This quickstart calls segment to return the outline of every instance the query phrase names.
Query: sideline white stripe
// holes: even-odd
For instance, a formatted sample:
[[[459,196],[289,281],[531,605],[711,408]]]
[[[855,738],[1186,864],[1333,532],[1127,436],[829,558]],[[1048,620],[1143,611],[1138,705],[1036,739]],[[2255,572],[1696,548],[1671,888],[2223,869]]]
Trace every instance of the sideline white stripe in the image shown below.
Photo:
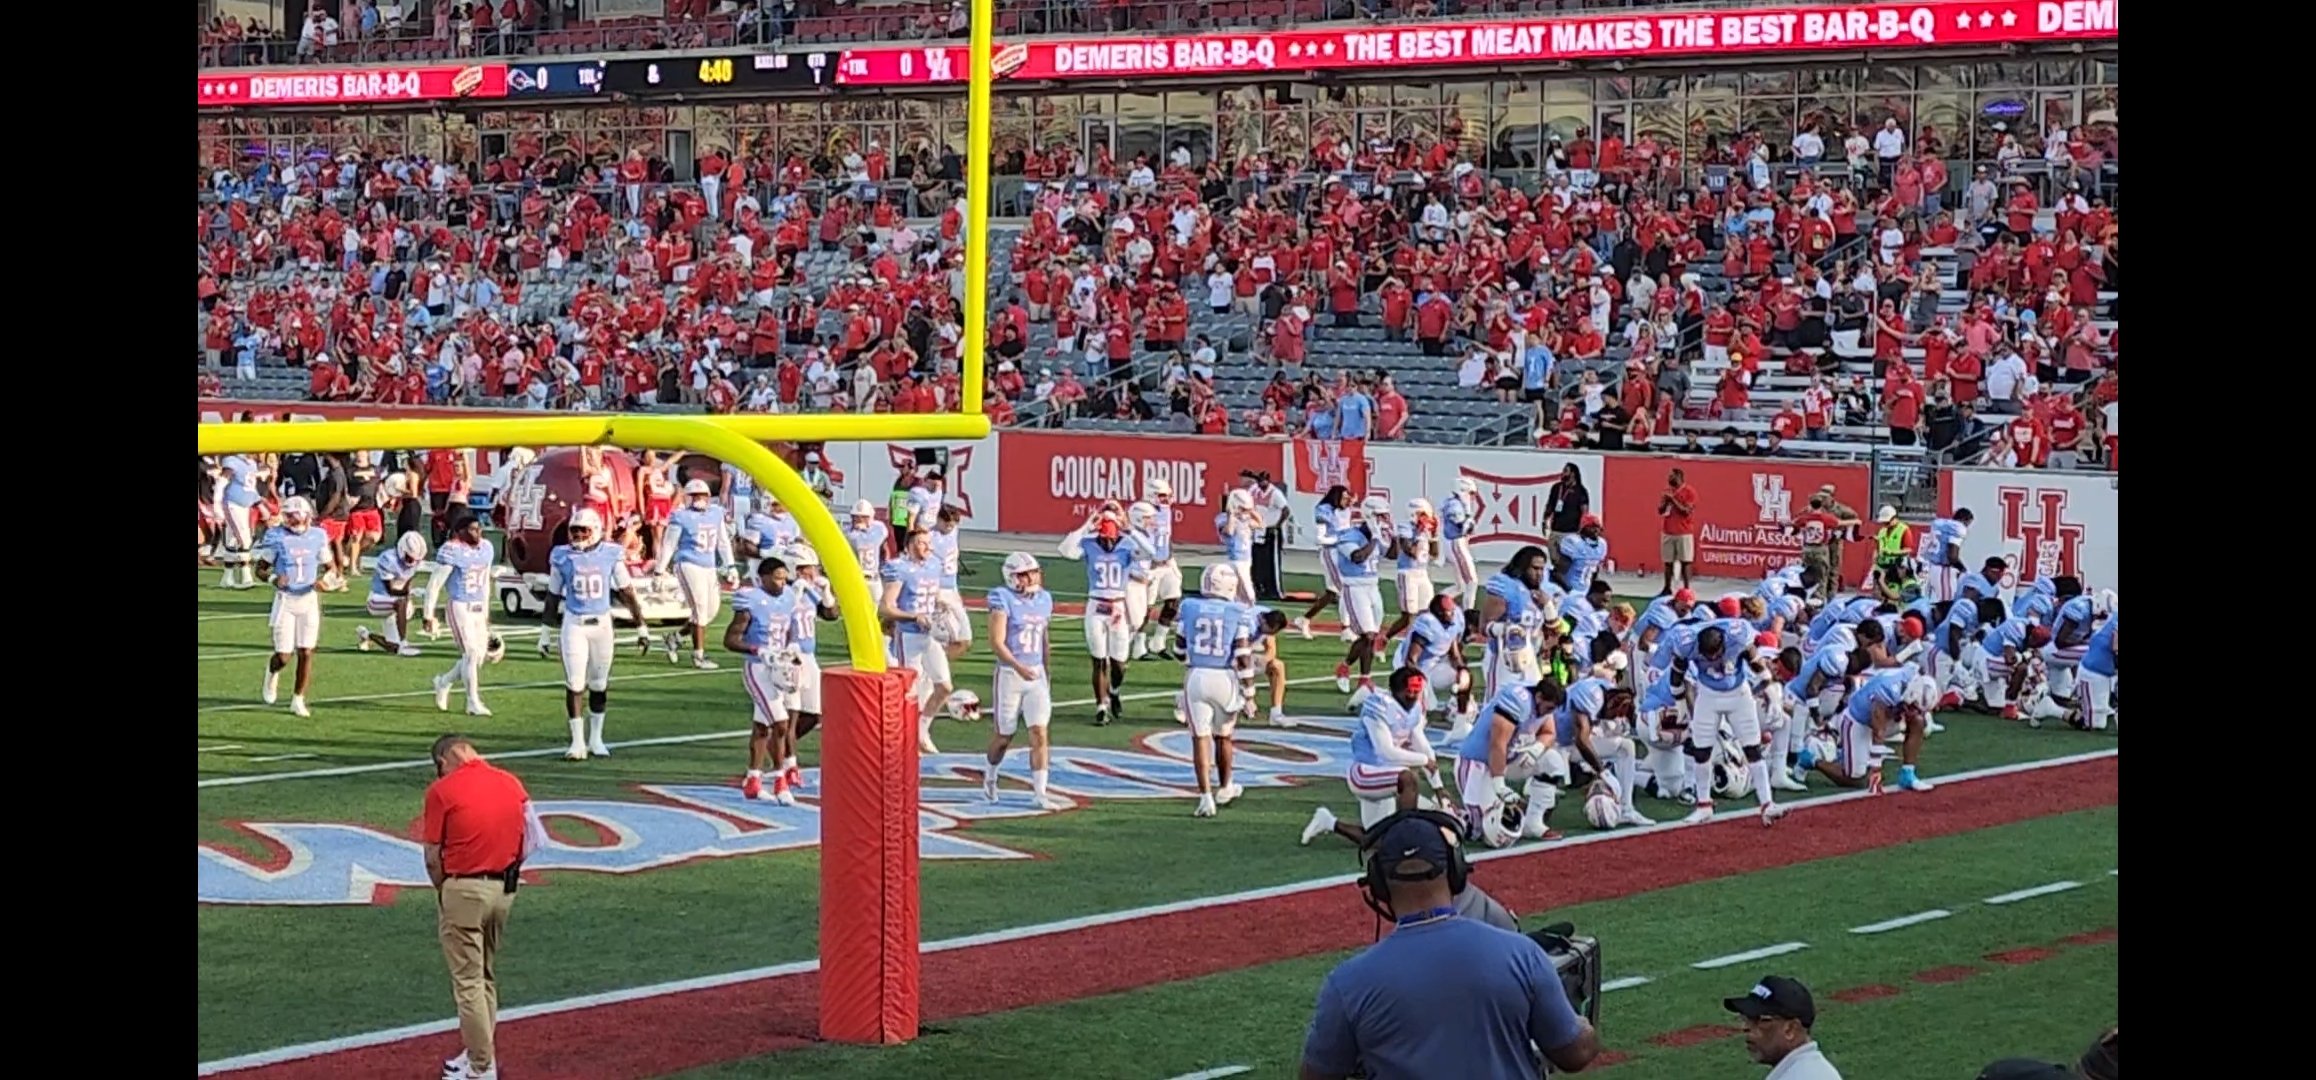
[[[209,662],[246,659],[266,657],[272,655],[271,650],[266,649],[252,650],[207,654],[197,654],[197,662]]]
[[[197,780],[197,789],[239,786],[292,780],[322,778],[429,767],[433,766],[431,759],[414,759],[304,770],[221,777]],[[647,738],[606,744],[612,750],[634,747],[678,745],[747,737],[751,729],[736,730]],[[547,757],[564,754],[566,745],[533,749],[495,752],[488,755],[493,760]],[[612,681],[678,677],[737,672],[738,668],[711,671],[689,670],[615,677]],[[431,690],[359,697],[315,700],[313,705],[393,697],[431,696]],[[1165,690],[1120,695],[1121,701],[1146,701],[1172,697],[1179,691]],[[1096,704],[1095,698],[1055,702],[1054,708],[1078,708]],[[1332,681],[1332,676],[1314,676],[1287,680],[1289,686]],[[547,686],[562,687],[562,681],[542,683],[506,684],[492,690]],[[262,705],[219,707],[224,708],[270,708]]]
[[[1600,988],[1602,993],[1626,989],[1636,988],[1653,982],[1650,978],[1643,976],[1630,976],[1607,981],[1602,984]]]
[[[245,760],[254,763],[263,763],[293,760],[311,759],[319,756],[312,753],[291,753],[285,754],[252,757]]]
[[[1695,970],[1711,970],[1797,952],[1809,948],[1806,942],[1786,942],[1696,962],[1691,965]]]
[[[1346,874],[1295,883],[1060,920],[920,944],[921,954],[1022,940],[1150,918],[1341,887],[1357,881],[1358,875]],[[584,995],[501,1010],[501,1022],[563,1013],[738,984],[817,970],[818,960],[810,960]],[[282,1047],[199,1064],[196,1075],[206,1076],[361,1049],[416,1037],[456,1032],[457,1020],[448,1019]],[[2016,775],[2120,756],[2118,748],[1999,766],[1931,778],[1934,782],[1954,784]],[[1472,855],[1473,862],[1530,856],[1595,843],[1611,843],[1652,830],[1632,828],[1574,836],[1551,844],[1489,851]],[[1809,806],[1883,797],[1860,789],[1826,796],[1796,807],[1805,812]],[[1723,812],[1714,821],[1757,821],[1757,811],[1750,808]],[[1689,824],[1668,821],[1653,828],[1704,828],[1716,822]]]
[[[314,706],[388,700],[432,697],[432,689],[417,690],[310,699],[309,704]],[[737,674],[739,667],[704,670],[689,668],[675,671],[653,672],[611,677],[614,683],[690,677],[704,675]],[[197,709],[197,714],[249,711],[277,711],[281,706],[270,706],[257,701],[210,706]],[[561,679],[491,685],[489,690],[505,690],[561,688],[566,684]]]
[[[1218,1080],[1251,1072],[1253,1068],[1243,1065],[1228,1065],[1187,1074],[1172,1078],[1170,1080]]]
[[[244,744],[222,744],[205,747],[197,747],[197,754],[202,753],[221,752],[242,749]]]
[[[1988,898],[1983,902],[1990,905],[2004,905],[2067,891],[2082,887],[2080,882],[2068,880],[2002,894]]]
[[[197,621],[202,622],[268,618],[271,613],[263,612],[250,612],[246,613],[210,613],[197,615]]]
[[[1932,909],[1879,922],[1851,928],[1850,933],[1862,935],[1882,933],[1950,917],[1952,912],[1942,909]]]

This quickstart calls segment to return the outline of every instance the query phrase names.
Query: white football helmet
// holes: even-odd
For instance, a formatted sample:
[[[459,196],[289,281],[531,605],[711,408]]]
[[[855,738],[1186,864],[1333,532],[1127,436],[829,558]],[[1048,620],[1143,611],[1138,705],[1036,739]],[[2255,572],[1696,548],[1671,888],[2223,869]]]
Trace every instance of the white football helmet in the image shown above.
[[[1588,789],[1583,804],[1584,817],[1594,829],[1611,829],[1621,820],[1622,808],[1608,783],[1597,779]]]
[[[1219,562],[1206,567],[1201,575],[1200,590],[1203,595],[1213,598],[1228,599],[1238,595],[1240,580],[1238,569],[1233,563]]]
[[[970,721],[980,719],[982,706],[979,697],[971,690],[959,690],[952,693],[943,704],[944,714],[956,719]]]
[[[1157,508],[1149,502],[1137,501],[1128,508],[1127,521],[1130,527],[1137,530],[1146,530],[1152,527],[1158,516]]]
[[[303,496],[293,495],[281,501],[281,513],[285,520],[294,523],[304,523],[312,520],[314,512],[311,502]]]
[[[2115,592],[2110,589],[2096,590],[2092,597],[2092,602],[2095,615],[2103,616],[2113,613],[2117,610],[2119,601]]]
[[[683,495],[687,498],[702,496],[709,496],[713,494],[711,487],[705,480],[696,478],[687,482],[682,489]]]
[[[486,662],[496,664],[503,660],[506,650],[506,644],[502,637],[494,633],[489,638],[486,650]]]
[[[1478,490],[1478,482],[1468,475],[1459,475],[1453,483],[1453,491],[1460,495],[1469,495],[1476,494]]]
[[[1028,593],[1036,591],[1034,584],[1025,587],[1019,579],[1024,575],[1035,573],[1041,569],[1039,562],[1034,556],[1026,552],[1015,552],[1008,555],[1002,566],[1002,574],[1005,581],[1015,587],[1017,591]]]
[[[1235,511],[1244,511],[1253,509],[1253,498],[1251,493],[1243,488],[1234,488],[1227,493],[1225,501],[1226,510]]]
[[[429,553],[429,543],[425,534],[414,531],[402,535],[396,543],[397,551],[406,563],[413,566],[424,561]]]
[[[784,559],[793,570],[809,567],[820,567],[822,563],[815,549],[800,541],[789,548]]]
[[[862,499],[853,504],[850,515],[854,518],[874,518],[876,511],[875,505],[868,500]]]
[[[583,507],[571,514],[566,526],[566,534],[586,531],[590,533],[589,539],[583,546],[592,546],[604,538],[604,529],[601,514],[590,508]]]
[[[1428,499],[1421,497],[1416,497],[1408,500],[1407,509],[1411,516],[1436,516],[1433,505]]]
[[[1741,799],[1753,793],[1748,763],[1741,750],[1737,750],[1724,727],[1723,737],[1717,746],[1713,761],[1714,789],[1717,794],[1733,799]]]
[[[1925,676],[1915,678],[1907,684],[1902,699],[1902,704],[1911,705],[1926,712],[1934,708],[1940,696],[1937,684],[1932,678]]]
[[[1174,493],[1170,482],[1162,477],[1150,477],[1145,486],[1145,493],[1146,499],[1153,501],[1173,498]]]
[[[1389,499],[1379,495],[1369,495],[1360,503],[1363,513],[1370,519],[1388,515],[1390,511]]]

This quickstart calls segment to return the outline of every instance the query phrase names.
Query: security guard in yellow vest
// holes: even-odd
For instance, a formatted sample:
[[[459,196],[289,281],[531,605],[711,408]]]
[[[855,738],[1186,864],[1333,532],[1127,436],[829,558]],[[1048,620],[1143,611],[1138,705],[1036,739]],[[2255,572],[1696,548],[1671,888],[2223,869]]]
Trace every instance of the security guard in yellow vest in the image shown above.
[[[1875,556],[1877,568],[1888,574],[1892,569],[1905,565],[1913,546],[1910,526],[1898,519],[1897,510],[1891,506],[1883,506],[1877,514],[1877,527],[1875,535]]]

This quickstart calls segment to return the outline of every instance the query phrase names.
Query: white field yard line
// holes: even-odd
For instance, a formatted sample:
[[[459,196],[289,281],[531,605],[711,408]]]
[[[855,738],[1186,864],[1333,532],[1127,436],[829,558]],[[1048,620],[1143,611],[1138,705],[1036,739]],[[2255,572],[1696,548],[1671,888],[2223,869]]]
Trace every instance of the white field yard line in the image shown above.
[[[1855,935],[1867,935],[1887,932],[1950,917],[1952,912],[1942,909],[1933,909],[1851,928],[1849,932]]]
[[[1223,1078],[1236,1076],[1253,1071],[1251,1066],[1241,1065],[1228,1065],[1208,1069],[1171,1078],[1169,1080],[1219,1080]]]
[[[322,778],[429,767],[434,763],[429,759],[416,759],[314,769],[198,779],[197,790],[304,779]],[[747,737],[749,729],[649,738],[607,743],[614,751],[633,747],[679,745]],[[487,755],[494,760],[561,756],[568,747],[556,746],[532,749],[495,752]],[[612,681],[679,677],[737,672],[738,667],[713,671],[688,670],[617,677]],[[432,690],[316,700],[311,703],[318,706],[330,703],[432,695]],[[1145,701],[1171,697],[1179,691],[1167,690],[1120,694],[1120,701]],[[564,685],[559,679],[551,682],[504,684],[490,689],[514,689]],[[1055,709],[1078,708],[1098,704],[1093,698],[1054,702]],[[1287,680],[1289,686],[1332,681],[1333,675],[1305,677]],[[278,708],[259,705],[213,707],[202,712],[249,708]]]
[[[1805,942],[1790,941],[1694,962],[1691,967],[1698,970],[1712,970],[1798,952],[1809,947]]]
[[[1345,874],[1228,894],[1203,897],[921,943],[920,953],[936,953],[1091,929],[1148,918],[1216,908],[1344,886],[1357,880],[1357,875]],[[505,1009],[498,1015],[502,1022],[576,1011],[810,972],[819,969],[815,959],[585,995]],[[455,1032],[459,1027],[453,1018],[266,1050],[198,1065],[198,1075],[204,1076],[351,1051],[417,1037]],[[1642,833],[1681,828],[1703,828],[1731,821],[1757,822],[1757,811],[1746,809],[1722,812],[1709,822],[1664,822],[1654,826],[1572,836],[1552,844],[1479,852],[1470,857],[1475,862],[1524,857],[1588,844],[1611,843]],[[1938,782],[1957,783],[2006,777],[2120,756],[2117,748],[2011,764],[1931,778]],[[1861,789],[1833,794],[1809,802],[1798,809],[1877,796]]]
[[[2070,880],[2065,880],[2002,894],[1986,898],[1984,902],[1989,905],[2005,905],[2071,890],[2082,887],[2082,883]]]

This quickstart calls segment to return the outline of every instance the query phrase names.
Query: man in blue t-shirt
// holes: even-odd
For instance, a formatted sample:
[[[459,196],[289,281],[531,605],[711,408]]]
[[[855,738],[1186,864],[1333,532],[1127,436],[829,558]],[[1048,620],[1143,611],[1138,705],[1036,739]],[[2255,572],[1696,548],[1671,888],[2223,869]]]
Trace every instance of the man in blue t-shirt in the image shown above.
[[[1301,1080],[1339,1080],[1359,1071],[1372,1080],[1456,1077],[1471,1080],[1523,1080],[1537,1076],[1546,1060],[1559,1072],[1584,1069],[1602,1050],[1595,1030],[1573,1010],[1557,971],[1541,946],[1528,938],[1458,916],[1445,871],[1451,857],[1448,836],[1438,824],[1419,818],[1404,818],[1372,838],[1370,847],[1386,869],[1395,928],[1387,938],[1335,968],[1323,983],[1302,1054]],[[1411,972],[1453,972],[1461,976],[1447,980],[1411,976]]]

